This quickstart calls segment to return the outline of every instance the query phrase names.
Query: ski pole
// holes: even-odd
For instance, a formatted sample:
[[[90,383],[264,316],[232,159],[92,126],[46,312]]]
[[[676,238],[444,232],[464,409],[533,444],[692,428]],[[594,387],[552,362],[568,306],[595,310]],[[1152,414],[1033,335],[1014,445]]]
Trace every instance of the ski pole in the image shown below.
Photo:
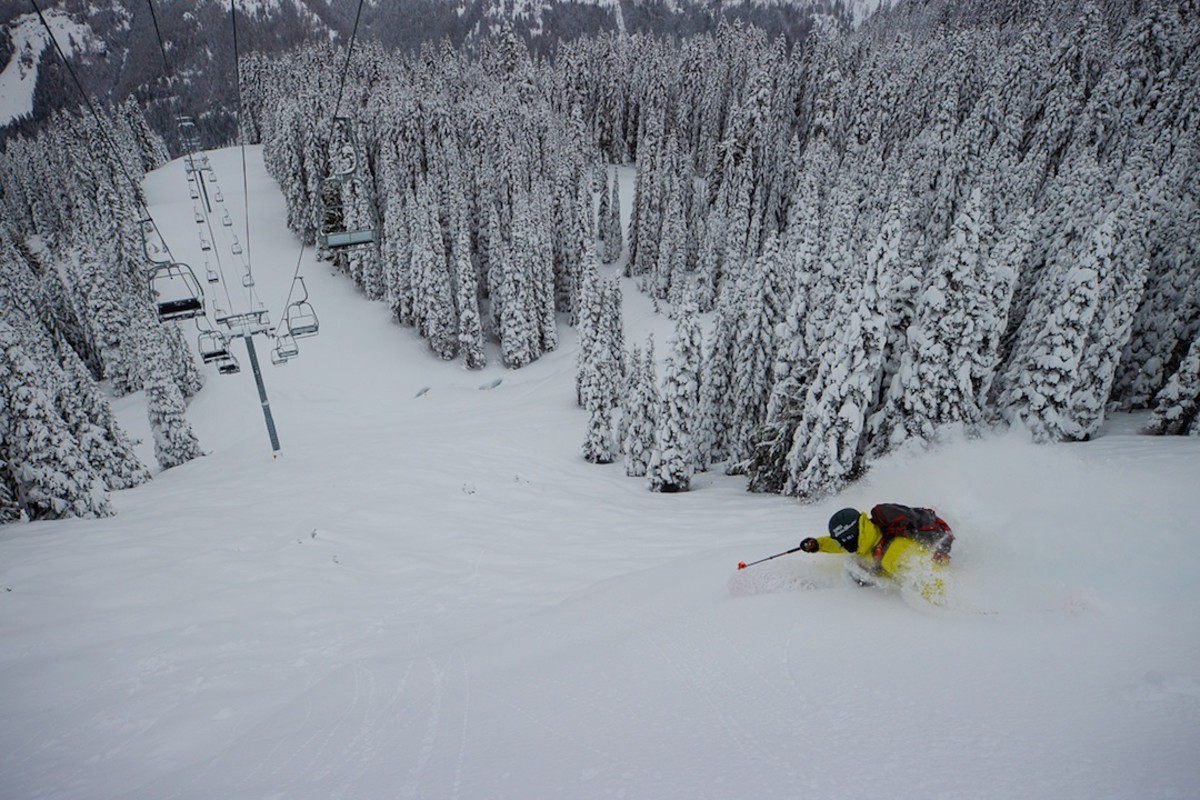
[[[745,562],[739,562],[736,569],[740,570],[745,569],[746,567],[765,562],[779,557],[797,552],[802,550],[802,546],[798,546],[789,550],[761,559],[747,563]]]

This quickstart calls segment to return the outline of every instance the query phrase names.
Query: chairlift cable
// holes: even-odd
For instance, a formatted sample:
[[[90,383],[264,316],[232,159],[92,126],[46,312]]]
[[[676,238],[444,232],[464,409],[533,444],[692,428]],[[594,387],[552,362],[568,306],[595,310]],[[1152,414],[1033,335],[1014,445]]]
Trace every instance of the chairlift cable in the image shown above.
[[[240,75],[240,60],[236,19],[235,0],[230,0],[230,7],[234,56],[236,111],[235,115],[237,135],[240,147],[244,205],[245,258],[246,274],[250,276],[251,282],[251,303],[253,307],[254,286],[253,282],[251,248],[251,233],[250,229],[247,166],[245,138],[242,134],[241,126],[242,122],[242,97]]]
[[[162,36],[154,5],[152,0],[147,0],[152,19],[153,25],[158,42],[163,63],[164,69],[168,82],[168,89],[172,88],[169,84],[173,83],[173,74],[168,61]]]
[[[176,122],[181,118],[178,112],[178,98],[174,90],[175,77],[167,56],[166,50],[153,0],[147,0],[160,52],[170,100],[176,105]],[[205,222],[209,232],[209,238],[217,264],[217,271],[225,293],[229,310],[233,311],[233,305],[219,252],[215,247],[216,240],[207,211],[207,202],[203,202]],[[195,167],[195,152],[189,137],[181,136],[187,163]],[[206,187],[200,186],[201,190],[207,193]],[[196,177],[198,185],[201,179]],[[165,241],[159,232],[160,239]],[[196,176],[194,169],[192,175]]]
[[[149,221],[159,239],[163,244],[169,259],[174,263],[175,260],[169,246],[151,215],[143,199],[139,184],[129,173],[119,155],[119,151],[109,135],[98,112],[84,88],[74,68],[66,57],[36,0],[29,0],[53,47],[60,60],[68,72],[88,109],[97,123],[97,129],[113,157],[113,161],[133,190],[135,200],[145,219]]]
[[[220,251],[216,246],[216,241],[215,232],[212,226],[211,216],[205,214],[205,225],[208,230],[209,234],[213,257],[216,261],[218,274],[221,276],[221,282],[227,301],[229,311],[233,311],[233,304],[229,289],[229,284],[224,275],[223,264],[221,258]]]
[[[339,87],[331,120],[328,141],[332,143],[349,68],[356,41],[363,5],[363,0],[359,0],[354,23],[339,81]],[[287,308],[291,303],[292,296],[299,274],[306,246],[303,237],[301,237],[300,248],[293,276],[283,308]]]

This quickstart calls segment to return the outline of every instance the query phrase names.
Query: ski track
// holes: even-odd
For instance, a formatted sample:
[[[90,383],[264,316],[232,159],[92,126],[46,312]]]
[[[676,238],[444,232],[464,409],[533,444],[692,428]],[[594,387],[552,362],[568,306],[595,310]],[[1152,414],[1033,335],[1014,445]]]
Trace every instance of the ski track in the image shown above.
[[[461,726],[461,734],[458,745],[458,752],[455,764],[452,788],[452,798],[461,798],[464,770],[468,747],[468,738],[470,727],[471,684],[469,667],[466,658],[460,654],[459,661],[462,671],[463,688],[462,692],[463,700],[463,714]]]
[[[771,751],[769,745],[735,716],[727,711],[730,706],[740,708],[749,703],[757,703],[763,695],[744,683],[740,675],[730,676],[725,669],[705,665],[713,664],[710,649],[697,647],[695,640],[689,637],[676,637],[668,647],[664,644],[658,648],[659,655],[670,665],[674,673],[683,678],[690,689],[688,696],[702,699],[706,718],[715,721],[727,735],[720,738],[723,750],[731,741],[742,756],[745,768],[739,770],[739,785],[745,788],[747,796],[770,796],[771,786],[763,782],[760,769],[765,766],[773,767],[772,777],[776,778],[787,773],[788,769]],[[774,720],[760,720],[763,730],[775,730]],[[721,687],[727,691],[719,693],[715,692],[714,687]],[[730,696],[728,687],[738,687]],[[690,624],[684,623],[685,632],[691,628]],[[745,785],[752,781],[754,786]]]

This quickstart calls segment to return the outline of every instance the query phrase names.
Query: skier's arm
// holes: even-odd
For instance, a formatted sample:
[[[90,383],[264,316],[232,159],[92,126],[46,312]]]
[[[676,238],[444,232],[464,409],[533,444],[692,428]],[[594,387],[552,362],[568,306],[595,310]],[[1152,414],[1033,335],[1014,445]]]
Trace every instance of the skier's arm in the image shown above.
[[[847,552],[836,540],[829,536],[825,536],[815,538],[809,537],[801,542],[801,549],[805,552],[813,553],[817,552],[830,553],[845,553]]]

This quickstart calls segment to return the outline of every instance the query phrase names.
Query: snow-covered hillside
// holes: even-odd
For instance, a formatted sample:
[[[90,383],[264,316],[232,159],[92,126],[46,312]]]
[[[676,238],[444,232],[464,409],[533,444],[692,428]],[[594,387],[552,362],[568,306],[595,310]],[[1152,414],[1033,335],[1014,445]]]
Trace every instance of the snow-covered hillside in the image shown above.
[[[0,797],[50,798],[600,798],[1184,798],[1200,784],[1200,639],[1192,622],[1200,608],[1199,562],[1188,514],[1200,474],[1200,439],[1136,436],[1137,419],[1110,421],[1106,435],[1088,444],[1032,446],[1018,434],[958,442],[935,452],[892,454],[843,494],[817,507],[744,491],[741,479],[705,472],[687,494],[652,494],[618,465],[595,466],[579,457],[586,416],[574,402],[575,336],[565,328],[561,348],[518,372],[492,365],[478,373],[436,360],[412,332],[394,326],[383,303],[366,303],[347,278],[306,256],[301,267],[322,327],[294,362],[265,372],[283,455],[272,459],[252,375],[211,376],[188,413],[207,455],[113,497],[117,517],[4,526],[0,537]],[[932,504],[958,532],[948,607],[932,610],[848,581],[836,556],[790,556],[738,573],[734,565],[793,547],[838,508],[881,501]],[[300,248],[285,227],[283,199],[250,149],[251,231],[230,230],[249,246],[259,294],[277,319]],[[149,205],[178,257],[202,264],[182,167],[177,161],[147,178]],[[661,346],[672,326],[629,284],[624,291],[627,341],[656,332]],[[212,160],[233,220],[243,220],[239,153],[215,152]],[[118,400],[117,411],[153,464],[143,398]],[[243,289],[234,289],[209,292],[237,308]]]
[[[8,24],[8,33],[13,45],[13,54],[0,73],[0,128],[32,113],[38,74],[38,63],[44,51],[54,47],[36,13],[20,15]],[[47,23],[60,47],[68,58],[80,52],[97,52],[104,46],[87,25],[72,19],[69,14],[50,8],[43,13]]]

